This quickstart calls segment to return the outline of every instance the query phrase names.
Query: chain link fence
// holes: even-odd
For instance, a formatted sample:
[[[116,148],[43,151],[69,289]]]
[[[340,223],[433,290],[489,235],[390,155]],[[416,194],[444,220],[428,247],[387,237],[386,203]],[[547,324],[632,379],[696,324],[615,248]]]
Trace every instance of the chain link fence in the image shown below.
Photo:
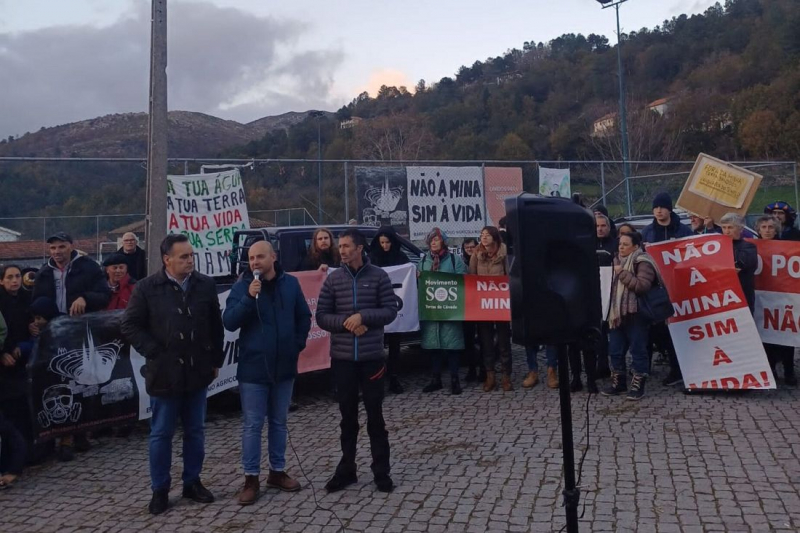
[[[571,193],[580,193],[586,205],[606,204],[612,217],[650,214],[652,197],[658,192],[668,191],[676,202],[694,162],[629,162],[630,178],[626,182],[620,161],[405,161],[229,160],[181,158],[169,160],[169,174],[193,174],[216,171],[219,165],[241,166],[252,226],[333,225],[355,222],[376,225],[388,222],[401,227],[403,220],[430,217],[435,210],[441,218],[444,204],[457,204],[451,194],[465,198],[461,212],[450,210],[448,218],[456,236],[476,235],[488,218],[497,223],[486,211],[489,191],[483,191],[483,198],[475,197],[470,185],[474,177],[505,171],[521,176],[523,191],[538,192],[540,168],[569,170]],[[146,169],[143,159],[93,159],[0,158],[0,262],[16,261],[40,264],[46,253],[43,242],[54,231],[68,231],[78,242],[77,248],[98,259],[116,248],[123,232],[131,231],[143,238],[146,197]],[[798,205],[797,162],[746,162],[737,164],[765,176],[750,210],[759,213],[767,203],[780,199]],[[422,190],[409,191],[407,176],[418,176],[419,167],[431,167],[462,184],[457,192],[446,190],[435,209]],[[429,175],[413,184],[427,188]],[[404,211],[403,215],[385,217],[392,209]],[[474,205],[481,209],[481,219],[474,218]],[[409,221],[403,229],[410,233]]]

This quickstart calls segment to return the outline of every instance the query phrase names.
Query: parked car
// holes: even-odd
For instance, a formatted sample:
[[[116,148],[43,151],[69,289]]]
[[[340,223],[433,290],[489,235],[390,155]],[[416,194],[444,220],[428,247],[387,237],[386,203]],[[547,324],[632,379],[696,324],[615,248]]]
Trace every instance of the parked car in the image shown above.
[[[624,223],[631,224],[639,233],[654,220],[654,216],[650,213],[645,215],[635,215],[628,217],[619,217],[613,221],[618,226]],[[746,223],[744,234],[745,238],[756,238],[758,233],[748,226],[754,223],[757,218],[762,215],[746,215],[745,219]],[[675,209],[674,213],[678,215],[681,223],[691,227],[690,215],[686,211],[679,209]]]

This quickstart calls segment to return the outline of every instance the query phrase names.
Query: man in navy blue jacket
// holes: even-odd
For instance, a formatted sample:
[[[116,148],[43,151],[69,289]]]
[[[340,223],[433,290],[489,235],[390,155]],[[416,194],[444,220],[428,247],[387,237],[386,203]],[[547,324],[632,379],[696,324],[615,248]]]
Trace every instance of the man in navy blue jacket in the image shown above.
[[[288,432],[287,423],[289,406],[300,353],[305,347],[311,324],[311,314],[298,280],[292,276],[284,273],[269,242],[259,241],[249,248],[249,269],[234,285],[227,299],[223,319],[224,327],[230,331],[240,330],[239,341],[239,357],[237,373],[243,416],[242,455],[245,483],[237,501],[242,505],[255,504],[260,492],[261,439],[265,416],[268,424],[268,448],[270,467],[267,485],[288,492],[300,491],[301,485],[285,472],[285,455]]]

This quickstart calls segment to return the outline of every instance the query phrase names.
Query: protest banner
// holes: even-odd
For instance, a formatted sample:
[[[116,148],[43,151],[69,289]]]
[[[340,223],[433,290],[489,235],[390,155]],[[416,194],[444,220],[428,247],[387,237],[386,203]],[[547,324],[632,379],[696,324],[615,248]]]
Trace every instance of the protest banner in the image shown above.
[[[399,235],[408,235],[408,203],[406,171],[404,167],[356,167],[355,171],[357,198],[357,210],[361,224],[371,226],[392,225]]]
[[[497,226],[500,219],[506,215],[505,202],[507,198],[514,197],[523,192],[522,169],[518,167],[485,167],[484,172],[484,185],[486,193],[486,199],[487,225],[492,225]]]
[[[383,268],[389,276],[397,298],[398,308],[398,314],[394,321],[385,327],[385,333],[405,333],[419,330],[418,300],[417,289],[416,268],[413,263],[403,265]]]
[[[319,294],[327,276],[325,272],[310,271],[292,273],[298,280],[312,315],[311,327],[307,339],[306,348],[301,352],[298,362],[298,373],[304,373],[330,368],[330,333],[320,328],[316,321],[316,316]]]
[[[419,320],[446,321],[511,321],[509,282],[508,276],[482,276],[432,272],[422,272],[418,280]]]
[[[539,166],[539,194],[543,196],[571,198],[570,169],[547,168]]]
[[[709,217],[716,221],[729,212],[745,215],[762,180],[762,176],[749,170],[731,164],[703,153],[698,157],[679,197],[676,206],[700,217]]]
[[[407,167],[407,179],[410,232],[410,240],[422,240],[434,227],[438,227],[450,237],[475,237],[486,224],[483,175],[481,167]]]
[[[180,233],[187,236],[195,254],[195,271],[211,276],[228,276],[231,270],[229,256],[232,247],[234,231],[250,228],[245,195],[239,169],[211,174],[187,175],[171,175],[167,177],[167,234]]]
[[[675,310],[675,316],[667,322],[687,389],[775,389],[775,382],[755,324],[734,268],[733,246],[730,238],[716,234],[691,237],[648,245],[647,250],[656,262]]]
[[[755,304],[755,320],[763,342],[779,345],[800,347],[800,273],[800,242],[756,239],[747,239],[757,246],[759,260],[755,278],[756,299]]]
[[[139,417],[139,392],[128,354],[128,345],[123,342],[120,330],[121,311],[88,313],[77,317],[61,316],[52,320],[41,333],[28,365],[31,392],[33,435],[37,443],[65,435],[135,422]]]

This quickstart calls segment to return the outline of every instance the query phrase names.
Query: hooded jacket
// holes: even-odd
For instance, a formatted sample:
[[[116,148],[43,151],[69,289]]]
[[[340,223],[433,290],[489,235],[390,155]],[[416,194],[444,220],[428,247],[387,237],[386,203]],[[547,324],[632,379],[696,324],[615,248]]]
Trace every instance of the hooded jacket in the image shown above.
[[[111,293],[104,272],[96,262],[88,257],[79,255],[77,251],[73,251],[66,272],[66,301],[67,313],[74,302],[80,297],[85,298],[87,313],[106,309]],[[32,300],[42,297],[47,297],[57,302],[56,287],[54,269],[58,268],[52,258],[38,271],[35,279]]]
[[[382,226],[370,244],[370,260],[373,265],[381,268],[401,265],[409,263],[410,259],[402,250],[400,241],[395,229],[390,226]],[[389,252],[385,252],[380,244],[380,236],[386,236],[391,242],[391,247]]]
[[[484,276],[504,276],[508,274],[507,257],[507,248],[505,244],[500,244],[497,252],[494,257],[490,258],[487,250],[483,244],[479,244],[470,259],[469,268],[469,273]]]
[[[268,385],[284,381],[296,377],[299,354],[304,349],[311,326],[311,313],[297,278],[285,273],[277,261],[275,265],[276,276],[272,281],[262,280],[262,289],[257,300],[249,294],[249,287],[254,278],[251,271],[247,270],[231,289],[223,316],[223,324],[228,331],[239,330],[239,355],[237,375],[238,382]]]
[[[670,213],[670,223],[666,226],[661,226],[655,218],[653,222],[642,230],[642,239],[644,243],[657,243],[680,238],[691,236],[693,235],[691,228],[681,223],[679,218],[672,210]]]
[[[316,316],[317,323],[323,329],[331,333],[331,359],[347,361],[372,361],[384,359],[384,327],[395,320],[398,310],[398,303],[388,274],[365,259],[363,266],[356,271],[344,266],[331,273],[325,281],[320,292]],[[358,338],[344,327],[345,320],[355,313],[361,313],[363,323],[369,330]]]

